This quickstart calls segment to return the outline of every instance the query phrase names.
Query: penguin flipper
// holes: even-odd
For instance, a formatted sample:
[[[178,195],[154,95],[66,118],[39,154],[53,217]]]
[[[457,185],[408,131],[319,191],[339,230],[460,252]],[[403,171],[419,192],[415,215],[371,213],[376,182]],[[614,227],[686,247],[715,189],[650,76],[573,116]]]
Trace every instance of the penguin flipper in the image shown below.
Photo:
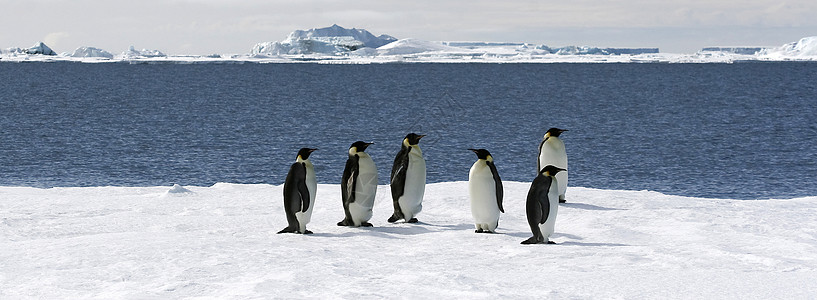
[[[310,205],[310,196],[309,191],[306,185],[306,167],[304,163],[297,163],[292,166],[291,171],[294,180],[294,184],[296,184],[297,191],[300,198],[300,205],[301,203],[300,212],[306,212]]]
[[[539,146],[539,150],[537,158],[537,173],[540,172],[543,166],[540,164],[542,163],[541,160],[542,149],[545,143],[549,137],[543,139]]]
[[[302,164],[297,162],[292,164],[286,178],[283,193],[284,208],[287,220],[289,226],[278,233],[296,232],[299,225],[295,213],[301,211],[303,208],[303,200],[301,196],[301,190],[300,186],[305,186],[305,166]]]
[[[499,175],[496,167],[494,163],[486,160],[486,163],[489,167],[491,171],[494,180],[495,186],[497,204],[500,212],[504,213],[503,202],[503,186]]]
[[[352,217],[349,211],[349,204],[355,202],[355,193],[357,177],[359,168],[358,165],[358,155],[348,157],[342,177],[341,184],[342,204],[344,209],[345,219],[337,224],[340,226],[353,226],[354,224]]]
[[[356,199],[355,195],[357,179],[359,172],[359,164],[358,166],[359,156],[355,155],[349,157],[346,164],[343,175],[342,183],[343,199],[344,204],[354,203]]]
[[[395,158],[392,169],[390,178],[390,182],[392,197],[395,202],[404,194],[404,190],[408,167],[409,161],[409,153],[411,148],[404,146]]]
[[[557,201],[557,199],[549,199],[548,196],[551,185],[553,178],[548,176],[543,179],[545,180],[542,185],[542,189],[539,191],[538,200],[541,207],[541,214],[542,212],[541,220],[539,224],[544,224],[547,220],[549,216],[550,208],[549,201]]]
[[[388,220],[391,224],[400,219],[403,219],[404,217],[399,204],[399,199],[403,196],[409,161],[409,153],[411,148],[403,146],[395,158],[391,173],[390,182],[391,195],[393,199],[394,213]]]

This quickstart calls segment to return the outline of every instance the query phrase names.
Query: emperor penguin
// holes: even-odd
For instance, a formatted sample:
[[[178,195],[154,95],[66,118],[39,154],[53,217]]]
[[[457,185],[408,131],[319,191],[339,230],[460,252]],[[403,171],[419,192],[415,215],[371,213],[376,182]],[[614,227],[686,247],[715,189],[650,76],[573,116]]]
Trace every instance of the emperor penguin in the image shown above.
[[[342,177],[341,184],[343,206],[345,214],[345,219],[337,224],[339,226],[370,227],[374,226],[369,221],[373,214],[372,210],[377,189],[378,179],[377,171],[373,160],[365,151],[367,147],[373,144],[361,141],[357,141],[351,145],[348,151],[348,157]]]
[[[522,242],[522,244],[556,244],[548,239],[555,230],[555,221],[558,210],[558,179],[554,176],[565,169],[549,165],[542,169],[532,183],[526,201],[526,209],[527,219],[533,235],[532,237]]]
[[[564,169],[568,169],[568,161],[564,143],[559,137],[561,133],[569,130],[556,128],[550,128],[545,134],[542,141],[539,146],[539,152],[537,164],[537,173],[545,166],[550,165]],[[559,184],[559,202],[562,203],[566,202],[565,198],[565,194],[568,182],[568,172],[565,170],[556,174]]]
[[[419,221],[414,217],[422,210],[422,203],[426,180],[426,167],[422,152],[418,144],[420,139],[426,135],[418,135],[414,133],[410,133],[403,139],[401,149],[396,156],[392,167],[390,179],[390,185],[394,208],[394,213],[387,221],[393,223],[401,219],[405,220],[409,223],[415,223]]]
[[[476,233],[493,233],[498,225],[500,213],[504,213],[503,202],[503,188],[501,180],[496,167],[493,162],[493,156],[485,149],[467,149],[472,151],[477,155],[478,159],[471,168],[469,174],[469,182],[468,186],[471,203],[471,210],[475,223]]]
[[[317,184],[313,165],[309,159],[310,154],[318,149],[311,148],[301,148],[297,155],[296,162],[292,164],[286,178],[283,191],[284,208],[288,222],[288,226],[277,233],[290,233],[311,234],[312,232],[306,229],[306,225],[310,222],[313,209]]]

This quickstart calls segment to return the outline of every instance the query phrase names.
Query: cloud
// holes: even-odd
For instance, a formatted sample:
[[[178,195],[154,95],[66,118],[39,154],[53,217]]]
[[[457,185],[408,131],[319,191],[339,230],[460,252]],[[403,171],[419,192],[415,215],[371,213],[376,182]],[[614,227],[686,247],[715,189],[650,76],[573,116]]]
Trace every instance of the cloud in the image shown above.
[[[53,33],[49,33],[44,37],[42,41],[52,49],[56,49],[60,47],[61,46],[61,42],[70,38],[71,36],[69,33],[65,32],[51,32]]]

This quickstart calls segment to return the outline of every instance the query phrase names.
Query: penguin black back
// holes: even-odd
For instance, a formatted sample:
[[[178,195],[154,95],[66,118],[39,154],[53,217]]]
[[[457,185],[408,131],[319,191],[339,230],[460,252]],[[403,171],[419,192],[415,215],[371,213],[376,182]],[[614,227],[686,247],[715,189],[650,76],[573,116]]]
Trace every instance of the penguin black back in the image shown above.
[[[404,139],[400,150],[395,158],[391,172],[390,179],[392,196],[395,201],[404,194],[404,187],[409,161],[409,154],[412,148],[411,145],[417,145],[422,137],[426,135],[418,135],[414,133],[409,133]]]
[[[533,235],[530,239],[522,242],[524,244],[547,243],[546,238],[541,231],[539,225],[546,223],[551,212],[551,202],[555,200],[558,204],[558,199],[549,199],[550,190],[553,184],[554,177],[553,176],[564,169],[559,168],[551,165],[549,165],[541,169],[533,181],[526,200],[526,209],[527,219]]]
[[[306,163],[302,160],[306,160],[313,151],[318,150],[313,148],[301,148],[297,155],[296,162],[292,164],[286,178],[283,191],[283,196],[284,208],[289,226],[277,233],[282,233],[297,232],[300,227],[299,223],[295,214],[297,212],[306,212],[312,204],[310,202],[310,193],[306,183],[307,171]]]

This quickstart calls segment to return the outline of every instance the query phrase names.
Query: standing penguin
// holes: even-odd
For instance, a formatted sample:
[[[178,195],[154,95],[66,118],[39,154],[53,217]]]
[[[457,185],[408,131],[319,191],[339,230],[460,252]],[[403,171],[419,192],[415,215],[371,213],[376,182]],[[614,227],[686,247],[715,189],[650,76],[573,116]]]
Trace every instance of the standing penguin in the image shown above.
[[[537,164],[537,172],[539,172],[544,166],[551,165],[564,169],[568,168],[567,156],[564,143],[559,137],[561,133],[569,130],[556,128],[550,128],[544,136],[539,148],[539,152]],[[556,174],[559,184],[559,203],[565,203],[565,194],[568,182],[568,171],[564,171]]]
[[[283,191],[284,208],[288,222],[288,226],[277,233],[292,233],[311,234],[311,231],[306,230],[306,224],[310,222],[313,209],[317,184],[313,165],[308,159],[311,153],[318,149],[307,148],[303,148],[299,150],[295,163],[292,164],[286,178]]]
[[[420,139],[426,135],[418,135],[414,133],[409,133],[403,140],[401,149],[395,158],[391,172],[390,181],[391,192],[393,200],[394,209],[394,213],[387,221],[393,223],[401,219],[405,220],[409,223],[415,223],[419,221],[414,217],[422,210],[422,203],[426,180],[426,167],[422,152],[418,144]]]
[[[373,144],[361,141],[357,141],[351,145],[348,151],[348,157],[342,177],[341,185],[342,193],[343,206],[345,213],[345,219],[337,224],[339,226],[370,227],[374,226],[369,221],[373,214],[372,210],[377,189],[378,179],[376,167],[371,157],[365,152],[367,147]]]
[[[504,214],[502,203],[503,199],[503,188],[501,180],[493,161],[491,154],[485,149],[467,149],[472,151],[477,155],[478,159],[471,168],[469,174],[469,193],[471,201],[471,210],[475,223],[477,233],[493,233],[497,227],[501,211]]]
[[[556,244],[548,239],[555,229],[555,221],[558,209],[558,179],[554,176],[565,169],[556,167],[552,165],[548,165],[542,169],[532,183],[526,201],[526,209],[527,219],[533,234],[532,237],[522,242],[522,244]]]

